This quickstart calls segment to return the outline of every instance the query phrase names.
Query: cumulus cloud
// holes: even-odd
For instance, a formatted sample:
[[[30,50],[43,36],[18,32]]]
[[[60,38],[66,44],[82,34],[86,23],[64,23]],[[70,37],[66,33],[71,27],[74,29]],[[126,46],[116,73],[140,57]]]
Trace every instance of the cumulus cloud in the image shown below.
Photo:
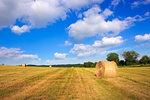
[[[122,20],[120,20],[117,18],[110,20],[107,19],[109,16],[113,14],[113,12],[108,9],[105,9],[102,13],[101,10],[98,6],[94,6],[94,7],[85,12],[84,15],[85,16],[84,18],[79,20],[75,23],[71,24],[68,28],[69,32],[69,36],[75,38],[75,40],[80,41],[85,38],[94,36],[99,35],[103,37],[106,36],[113,36],[117,35],[122,31],[128,28],[132,25],[134,21],[140,21],[145,20],[140,16],[139,15],[132,17],[128,17]]]
[[[119,37],[109,37],[111,38],[105,37],[101,39],[103,40],[99,41],[95,41],[93,45],[95,47],[100,47],[113,46],[118,45],[123,43],[124,41],[121,36],[117,36]]]
[[[32,27],[35,28],[45,27],[48,23],[53,22],[58,19],[60,18],[64,18],[66,16],[65,9],[63,6],[60,6],[60,1],[58,0],[18,0],[1,0],[0,3],[0,28],[7,27],[12,24],[14,24],[16,20],[21,18],[25,24],[27,24],[25,23],[31,24]]]
[[[24,51],[21,51],[20,48],[12,48],[0,47],[0,63],[4,63],[5,65],[5,63],[10,64],[18,64],[25,63],[29,63],[36,59],[39,59],[37,55],[28,54],[24,54],[23,55]]]
[[[142,35],[136,35],[135,37],[135,41],[140,41],[138,42],[142,41],[145,41],[150,40],[150,34],[146,34]]]
[[[101,41],[99,40],[95,41],[93,45],[78,44],[73,45],[75,46],[70,50],[70,53],[75,54],[77,54],[77,56],[85,56],[94,54],[99,53],[101,53],[111,48],[119,45],[123,43],[124,41],[121,36],[117,36],[119,37],[110,37],[112,38],[104,37]]]
[[[48,24],[54,22],[58,19],[61,18],[61,19],[65,19],[66,15],[66,11],[65,11],[66,9],[62,6],[60,6],[60,4],[59,0],[37,0],[33,2],[32,3],[30,7],[31,9],[29,11],[28,16],[29,16],[27,20],[33,27],[38,28],[44,27]]]
[[[24,9],[26,5],[27,7],[28,3],[28,2],[32,1],[30,0],[31,1],[27,0],[18,0],[20,1],[16,0],[11,1],[13,0],[0,0],[0,29],[7,27],[15,23],[16,19],[19,18],[24,15],[24,12],[25,14],[27,10]]]
[[[62,0],[62,5],[63,3],[66,8],[76,9],[80,9],[81,7],[88,6],[92,4],[94,4],[99,3],[99,4],[103,2],[105,0]]]
[[[70,50],[70,53],[75,54],[77,54],[77,56],[84,56],[93,54],[97,51],[94,49],[93,48],[91,45],[77,44],[73,45],[75,46]]]
[[[65,59],[67,54],[65,53],[57,53],[57,51],[54,55],[55,59]]]
[[[137,1],[133,2],[131,7],[134,7],[132,8],[137,7],[140,5],[145,5],[150,4],[150,0],[140,0],[142,1]]]
[[[67,15],[66,13],[68,13],[70,9],[79,9],[86,6],[97,3],[100,3],[104,0],[81,0],[83,1],[75,0],[38,0],[12,0],[0,0],[0,29],[7,27],[16,23],[16,19],[17,20],[21,22],[25,25],[30,25],[32,29],[33,28],[40,28],[45,27],[50,24],[55,22],[56,20],[60,19],[64,20],[65,19]]]
[[[85,18],[86,17],[91,17],[89,16],[94,15],[102,11],[101,10],[99,7],[100,6],[95,5],[95,6],[89,9],[85,12],[84,13]]]
[[[11,30],[15,33],[17,34],[21,34],[25,32],[29,32],[30,28],[30,26],[24,25],[21,27],[14,25],[16,26],[12,26]]]

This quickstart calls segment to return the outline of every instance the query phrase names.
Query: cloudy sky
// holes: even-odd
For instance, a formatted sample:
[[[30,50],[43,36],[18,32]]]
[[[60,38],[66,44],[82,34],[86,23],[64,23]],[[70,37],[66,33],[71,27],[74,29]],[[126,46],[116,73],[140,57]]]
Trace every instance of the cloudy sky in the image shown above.
[[[23,63],[32,64],[53,64],[82,63],[88,61],[93,61],[106,60],[106,55],[111,52],[115,52],[119,54],[122,60],[121,53],[128,50],[133,50],[137,52],[142,56],[146,54],[150,56],[150,0],[0,0],[0,63],[9,64],[19,64]]]

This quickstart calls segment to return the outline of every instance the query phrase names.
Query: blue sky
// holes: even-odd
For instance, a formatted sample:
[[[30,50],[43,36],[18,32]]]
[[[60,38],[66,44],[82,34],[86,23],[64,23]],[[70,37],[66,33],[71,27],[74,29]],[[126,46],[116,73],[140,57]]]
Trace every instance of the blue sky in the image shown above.
[[[140,54],[140,56],[146,55],[150,56],[150,0],[81,0],[28,0],[1,0],[0,3],[0,63],[9,64],[19,64],[23,63],[32,64],[59,64],[78,63],[82,63],[87,61],[91,61],[95,62],[101,60],[106,60],[107,53],[114,52],[119,53],[120,59],[124,59],[121,56],[122,52],[130,50],[134,50]]]

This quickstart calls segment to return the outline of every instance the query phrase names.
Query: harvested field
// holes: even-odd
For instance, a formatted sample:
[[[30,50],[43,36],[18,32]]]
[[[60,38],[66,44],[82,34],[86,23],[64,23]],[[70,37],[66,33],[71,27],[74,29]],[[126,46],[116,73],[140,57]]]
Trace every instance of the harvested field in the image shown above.
[[[39,67],[32,67],[10,66],[0,66],[0,100],[5,100],[12,99],[10,100],[22,99],[31,100],[35,99],[36,100],[40,99],[59,100],[72,100],[70,99],[77,100],[123,100],[149,100],[150,96],[150,67],[136,67],[122,68],[118,68],[118,77],[116,78],[105,78],[99,79],[94,76],[95,72],[95,68],[53,68],[43,67],[45,68]]]

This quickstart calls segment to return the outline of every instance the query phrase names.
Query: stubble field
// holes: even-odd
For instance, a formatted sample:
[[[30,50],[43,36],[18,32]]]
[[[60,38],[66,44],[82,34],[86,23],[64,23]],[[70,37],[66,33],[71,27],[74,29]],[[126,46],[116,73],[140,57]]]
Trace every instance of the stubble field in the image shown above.
[[[35,99],[36,100],[40,99],[51,100],[72,100],[70,99],[77,100],[129,100],[133,99],[138,100],[149,100],[150,98],[150,67],[131,67],[119,68],[119,74],[117,78],[107,78],[99,79],[94,76],[95,70],[95,68],[61,68],[35,67],[31,67],[11,66],[0,66],[0,100],[10,100],[27,99],[31,100]]]

